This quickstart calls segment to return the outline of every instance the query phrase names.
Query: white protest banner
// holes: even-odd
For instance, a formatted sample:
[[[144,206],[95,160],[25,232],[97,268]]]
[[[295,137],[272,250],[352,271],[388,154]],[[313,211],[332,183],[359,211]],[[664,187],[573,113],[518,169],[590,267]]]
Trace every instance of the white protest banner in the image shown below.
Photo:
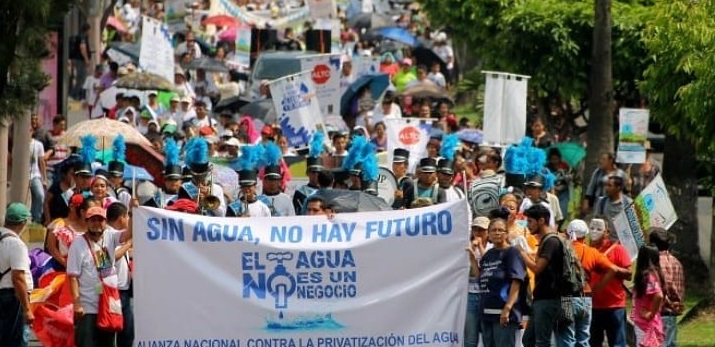
[[[320,107],[316,93],[316,90],[307,72],[304,72],[271,81],[269,86],[281,131],[288,140],[290,147],[304,147],[308,145],[315,131],[322,131],[324,128],[320,115]]]
[[[173,83],[174,79],[174,52],[172,44],[172,38],[169,32],[167,25],[157,20],[147,16],[143,16],[140,54],[139,59],[139,66],[145,71],[161,76]]]
[[[320,111],[323,117],[335,115],[339,115],[340,111],[340,100],[341,96],[340,83],[340,54],[319,54],[317,55],[310,55],[301,57],[301,71],[311,71],[311,78],[316,88],[317,96],[321,106]]]
[[[468,242],[468,204],[463,200],[413,210],[337,214],[331,221],[325,216],[254,218],[215,218],[143,207],[134,210],[135,292],[136,346],[286,346],[302,347],[419,345],[462,347],[467,301],[468,261],[464,249]]]
[[[669,196],[664,182],[659,174],[648,184],[634,200],[634,207],[637,211],[637,215],[641,226],[646,231],[652,227],[659,227],[667,230],[676,222],[678,218]]]
[[[186,0],[165,0],[163,4],[165,12],[165,21],[172,32],[178,32],[186,29],[186,22],[185,18],[187,14]]]
[[[379,73],[380,57],[368,57],[361,56],[352,58],[353,70],[352,70],[355,80],[366,75],[370,75]]]
[[[623,210],[611,221],[620,242],[626,249],[631,260],[634,260],[637,256],[639,248],[644,244],[644,235],[632,204],[630,205]]]
[[[373,13],[374,11],[373,4],[373,0],[362,0],[362,2],[361,9],[362,13]]]
[[[519,143],[526,134],[527,88],[529,76],[517,75],[500,72],[482,71],[486,76],[484,103],[484,143],[500,146]]]
[[[420,159],[427,156],[427,151],[426,146],[429,141],[429,136],[432,120],[415,118],[401,118],[399,119],[389,118],[384,120],[386,126],[388,163],[392,163],[394,149],[399,148],[407,149],[410,153],[408,165],[408,172],[413,173]]]
[[[337,9],[336,5],[335,0],[308,0],[307,2],[310,13],[310,17],[315,20],[320,19],[337,19]]]
[[[646,151],[645,144],[647,140],[649,121],[649,110],[643,109],[621,108],[619,111],[619,130],[617,156],[616,160],[618,163],[639,164],[645,162],[646,156]]]

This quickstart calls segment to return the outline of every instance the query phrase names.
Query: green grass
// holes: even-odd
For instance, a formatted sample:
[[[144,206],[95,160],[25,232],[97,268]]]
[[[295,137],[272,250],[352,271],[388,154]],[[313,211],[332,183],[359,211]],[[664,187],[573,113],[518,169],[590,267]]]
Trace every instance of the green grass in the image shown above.
[[[677,345],[680,347],[710,347],[715,345],[715,310],[711,307],[700,313],[695,317],[684,323],[679,323],[678,340]],[[702,299],[701,297],[694,296],[686,298],[685,307],[686,305],[686,313]]]
[[[457,119],[464,117],[468,118],[473,125],[477,124],[481,125],[482,119],[482,114],[475,109],[471,103],[465,103],[467,104],[456,105],[451,111],[456,115]]]

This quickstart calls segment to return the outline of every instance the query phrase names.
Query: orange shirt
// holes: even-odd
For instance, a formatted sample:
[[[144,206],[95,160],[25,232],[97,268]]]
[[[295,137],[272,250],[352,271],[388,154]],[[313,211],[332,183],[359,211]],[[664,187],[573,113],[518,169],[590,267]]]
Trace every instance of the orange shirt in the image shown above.
[[[625,308],[626,302],[626,292],[623,286],[624,279],[613,278],[602,290],[593,294],[593,309],[602,309]],[[600,253],[605,255],[611,262],[617,266],[625,269],[629,269],[631,265],[631,261],[627,251],[620,243],[613,243],[609,240],[604,240],[604,243],[598,249]],[[600,281],[604,274],[593,273],[589,281],[593,286]]]
[[[588,291],[599,282],[593,282],[592,280],[596,274],[600,274],[599,278],[606,274],[613,266],[613,263],[603,254],[596,249],[587,245],[581,240],[576,240],[573,244],[575,255],[580,261],[584,270],[587,274],[587,278],[589,278],[589,286],[591,287],[585,290]]]

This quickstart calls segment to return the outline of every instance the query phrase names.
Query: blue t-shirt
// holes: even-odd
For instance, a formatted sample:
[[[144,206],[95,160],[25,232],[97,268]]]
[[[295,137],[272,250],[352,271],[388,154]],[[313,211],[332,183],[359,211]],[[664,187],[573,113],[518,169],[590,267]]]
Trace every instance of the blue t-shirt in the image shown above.
[[[510,323],[519,324],[522,318],[522,305],[525,301],[526,288],[526,269],[525,264],[518,251],[515,247],[509,247],[505,249],[500,249],[492,248],[486,252],[480,261],[480,269],[479,286],[482,297],[481,299],[483,312],[482,319],[489,321],[498,321],[502,310],[505,305],[509,295],[511,283],[514,279],[521,281],[520,291],[518,299],[514,304],[510,316]]]

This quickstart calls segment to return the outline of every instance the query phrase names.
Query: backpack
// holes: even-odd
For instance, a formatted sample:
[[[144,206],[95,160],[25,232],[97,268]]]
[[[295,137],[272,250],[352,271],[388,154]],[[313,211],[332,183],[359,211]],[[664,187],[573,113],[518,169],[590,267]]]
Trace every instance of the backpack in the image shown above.
[[[487,177],[472,182],[467,195],[468,197],[469,204],[475,217],[482,216],[488,216],[489,212],[494,209],[499,207],[499,199],[503,181],[502,177],[498,175]]]
[[[575,252],[572,246],[556,234],[547,234],[542,241],[543,242],[552,237],[556,237],[560,244],[563,251],[563,268],[562,268],[560,281],[556,284],[556,288],[562,297],[570,296],[574,293],[583,293],[585,283],[585,277],[584,270],[578,257],[576,257]]]

